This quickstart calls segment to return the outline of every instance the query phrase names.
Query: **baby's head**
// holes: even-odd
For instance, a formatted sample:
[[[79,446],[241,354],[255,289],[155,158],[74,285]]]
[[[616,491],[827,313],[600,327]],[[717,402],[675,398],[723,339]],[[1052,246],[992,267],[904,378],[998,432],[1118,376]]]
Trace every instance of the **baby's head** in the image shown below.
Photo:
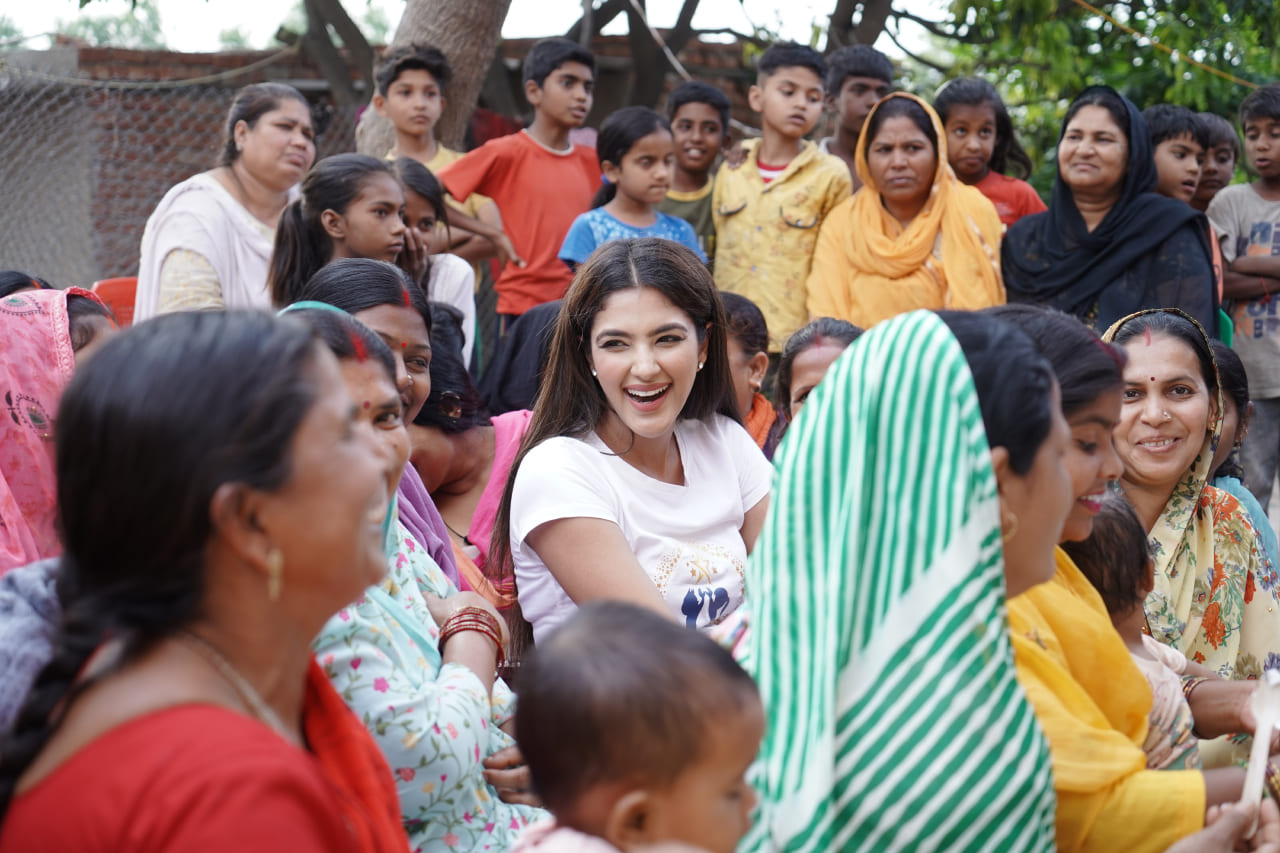
[[[1146,532],[1134,509],[1123,495],[1109,490],[1103,497],[1100,510],[1094,519],[1090,536],[1083,541],[1062,543],[1062,547],[1099,593],[1113,621],[1132,615],[1135,608],[1140,610],[1153,586],[1153,566]]]
[[[755,684],[729,653],[702,635],[645,609],[617,602],[593,602],[582,607],[537,650],[520,672],[516,733],[535,788],[559,824],[605,840],[625,853],[658,842],[681,842],[714,853],[731,853],[748,829],[756,795],[744,777],[758,751],[764,731],[764,713]]]

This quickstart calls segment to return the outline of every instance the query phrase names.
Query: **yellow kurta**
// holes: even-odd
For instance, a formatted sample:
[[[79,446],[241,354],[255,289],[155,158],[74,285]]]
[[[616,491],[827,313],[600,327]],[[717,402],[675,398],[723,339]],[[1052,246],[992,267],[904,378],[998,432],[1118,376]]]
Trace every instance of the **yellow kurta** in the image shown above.
[[[852,192],[848,168],[838,157],[821,153],[813,143],[805,141],[802,149],[779,176],[766,185],[758,172],[759,139],[746,142],[747,160],[737,169],[722,167],[716,176],[712,202],[716,234],[714,278],[718,288],[750,298],[764,313],[770,335],[770,352],[779,352],[788,337],[808,321],[806,285],[819,227],[826,215]]]
[[[1101,598],[1068,556],[1059,548],[1055,578],[1007,602],[1018,680],[1026,692],[1050,744],[1057,801],[1056,838],[1060,851],[1125,851],[1131,853],[1163,851],[1174,842],[1202,828],[1205,808],[1204,775],[1198,771],[1157,771],[1145,769],[1144,742],[1152,699],[1150,689],[1111,622]]]

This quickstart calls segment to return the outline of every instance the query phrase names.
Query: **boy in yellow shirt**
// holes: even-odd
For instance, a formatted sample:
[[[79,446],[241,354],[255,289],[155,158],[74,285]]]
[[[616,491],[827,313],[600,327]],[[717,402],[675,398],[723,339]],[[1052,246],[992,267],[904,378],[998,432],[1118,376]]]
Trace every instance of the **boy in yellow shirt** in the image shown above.
[[[824,106],[824,64],[821,55],[809,47],[782,41],[771,46],[758,61],[758,81],[749,92],[750,107],[761,115],[762,137],[745,143],[746,159],[739,168],[722,167],[717,177],[712,197],[716,236],[715,283],[723,290],[741,294],[756,303],[765,315],[770,333],[770,352],[779,352],[785,340],[808,320],[805,285],[820,224],[828,212],[851,193],[851,179],[845,163],[837,157],[823,153],[805,137],[815,127]]]
[[[411,44],[390,51],[384,58],[375,76],[377,91],[373,99],[374,108],[393,123],[396,131],[396,143],[386,156],[390,161],[402,156],[416,159],[434,174],[461,157],[462,153],[448,148],[435,139],[434,128],[444,109],[444,90],[452,76],[452,68],[444,54],[430,45]],[[449,229],[451,239],[448,251],[465,259],[476,269],[477,282],[480,278],[479,262],[494,256],[496,252],[491,241],[452,224]],[[463,213],[499,230],[503,229],[499,208],[490,198],[472,193],[463,203],[446,196],[446,202]]]

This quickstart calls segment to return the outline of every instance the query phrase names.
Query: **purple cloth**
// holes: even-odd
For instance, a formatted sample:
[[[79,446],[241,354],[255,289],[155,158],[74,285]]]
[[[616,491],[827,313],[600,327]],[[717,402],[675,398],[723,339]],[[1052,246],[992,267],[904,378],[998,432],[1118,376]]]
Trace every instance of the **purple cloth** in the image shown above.
[[[424,548],[454,585],[460,588],[458,572],[447,527],[438,511],[416,469],[411,465],[406,465],[398,487],[399,504],[399,518],[414,539]]]

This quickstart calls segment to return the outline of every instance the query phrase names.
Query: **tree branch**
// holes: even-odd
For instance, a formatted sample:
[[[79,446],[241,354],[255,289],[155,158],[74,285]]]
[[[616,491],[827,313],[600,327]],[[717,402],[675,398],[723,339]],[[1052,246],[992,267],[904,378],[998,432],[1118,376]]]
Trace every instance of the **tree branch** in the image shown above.
[[[590,24],[591,36],[597,35],[608,24],[628,8],[628,0],[607,0],[594,10]],[[584,20],[580,18],[566,33],[564,37],[573,41],[581,41]]]
[[[883,31],[890,39],[905,55],[919,63],[935,70],[945,75],[950,73],[951,69],[918,55],[904,47],[898,37],[890,29],[886,28]]]
[[[770,41],[753,35],[740,32],[730,27],[720,27],[714,28],[693,30],[693,34],[698,36],[709,35],[729,35],[733,36],[739,40],[745,42],[758,46],[766,46],[770,44]]]

